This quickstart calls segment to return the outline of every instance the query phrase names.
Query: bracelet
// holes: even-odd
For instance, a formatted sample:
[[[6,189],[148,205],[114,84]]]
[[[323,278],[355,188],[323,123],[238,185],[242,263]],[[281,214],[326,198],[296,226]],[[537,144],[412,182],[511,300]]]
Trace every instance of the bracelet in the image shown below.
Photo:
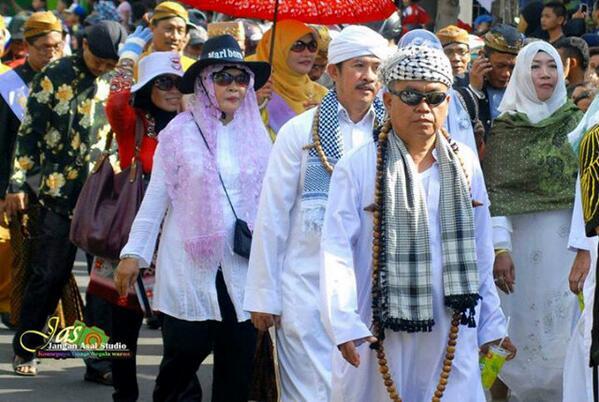
[[[495,249],[495,257],[496,257],[503,254],[509,253],[511,251],[508,249],[503,248],[499,249]]]
[[[126,259],[133,259],[138,260],[141,258],[137,255],[133,254],[125,254],[120,257],[121,260]]]

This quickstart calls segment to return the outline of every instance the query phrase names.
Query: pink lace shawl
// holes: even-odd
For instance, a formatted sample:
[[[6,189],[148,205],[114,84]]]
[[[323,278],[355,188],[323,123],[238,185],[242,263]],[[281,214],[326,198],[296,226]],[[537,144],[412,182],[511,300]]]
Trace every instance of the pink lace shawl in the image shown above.
[[[217,131],[221,114],[214,92],[214,85],[210,77],[212,73],[224,69],[224,65],[209,66],[202,72],[196,83],[195,97],[191,103],[190,110],[180,114],[159,134],[159,143],[156,153],[156,158],[160,158],[166,171],[168,192],[172,203],[172,214],[181,233],[185,249],[195,263],[206,269],[216,269],[223,256],[226,232],[222,208],[231,208],[222,202],[223,191],[217,175],[216,161],[217,149]],[[241,190],[243,205],[235,205],[237,215],[252,228],[255,220],[260,193],[271,147],[271,143],[260,116],[253,84],[253,76],[241,106],[236,112],[232,121],[228,123],[234,136],[234,157],[238,158],[240,170],[237,184]],[[195,123],[199,124],[212,152],[207,150]]]

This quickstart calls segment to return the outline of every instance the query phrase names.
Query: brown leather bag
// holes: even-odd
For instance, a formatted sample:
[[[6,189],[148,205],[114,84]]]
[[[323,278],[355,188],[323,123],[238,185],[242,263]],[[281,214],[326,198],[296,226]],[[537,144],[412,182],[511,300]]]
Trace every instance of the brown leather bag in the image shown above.
[[[71,242],[88,253],[109,260],[119,260],[120,251],[126,244],[132,224],[143,198],[144,186],[142,178],[142,169],[139,156],[143,134],[143,124],[139,116],[136,122],[135,145],[135,152],[130,166],[119,173],[115,173],[108,159],[113,138],[112,130],[108,134],[104,151],[93,168],[82,189],[75,208],[70,229],[70,238]]]

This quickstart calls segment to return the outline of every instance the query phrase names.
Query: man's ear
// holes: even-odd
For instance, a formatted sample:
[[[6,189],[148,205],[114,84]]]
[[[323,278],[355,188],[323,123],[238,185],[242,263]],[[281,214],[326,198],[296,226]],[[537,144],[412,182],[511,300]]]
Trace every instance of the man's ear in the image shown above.
[[[577,59],[575,58],[568,58],[569,62],[569,67],[570,69],[574,69],[579,66],[579,63]]]
[[[383,95],[383,101],[384,105],[387,110],[390,110],[391,106],[392,100],[393,95],[388,92],[384,92]]]
[[[339,68],[338,69],[337,65],[331,64],[329,64],[326,69],[328,74],[331,78],[333,81],[337,81],[339,77],[340,73]]]

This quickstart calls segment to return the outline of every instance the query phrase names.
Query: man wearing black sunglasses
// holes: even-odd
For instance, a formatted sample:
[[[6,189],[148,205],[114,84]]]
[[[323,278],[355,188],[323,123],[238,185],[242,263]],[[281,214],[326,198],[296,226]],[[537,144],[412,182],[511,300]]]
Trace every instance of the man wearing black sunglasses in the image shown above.
[[[370,140],[373,126],[380,124],[384,118],[384,106],[375,96],[380,87],[376,71],[387,52],[387,41],[380,35],[365,26],[352,26],[343,30],[330,44],[328,50],[329,62],[328,71],[335,82],[335,87],[326,94],[318,108],[307,111],[292,119],[281,128],[273,149],[264,182],[254,234],[254,241],[247,279],[244,308],[251,312],[253,324],[262,331],[279,322],[277,336],[279,364],[282,374],[282,401],[325,402],[331,400],[332,358],[335,347],[326,333],[320,318],[319,289],[319,271],[320,229],[328,195],[328,185],[332,169],[342,155]],[[292,45],[291,53],[316,49],[311,40],[301,39]]]
[[[333,384],[332,400],[341,400],[340,395],[351,395],[354,401],[407,400],[412,401],[439,400],[474,402],[484,400],[479,367],[479,346],[499,341],[505,334],[506,324],[492,276],[493,250],[488,199],[481,170],[474,151],[453,141],[442,126],[448,113],[449,99],[448,93],[453,81],[451,64],[441,49],[425,46],[407,46],[389,58],[378,71],[386,89],[383,100],[390,118],[375,134],[375,139],[342,158],[337,164],[330,184],[328,201],[322,230],[320,275],[323,321],[339,350],[334,353],[333,367],[345,367],[337,372]],[[511,352],[510,359],[516,352],[506,337],[501,345]]]

